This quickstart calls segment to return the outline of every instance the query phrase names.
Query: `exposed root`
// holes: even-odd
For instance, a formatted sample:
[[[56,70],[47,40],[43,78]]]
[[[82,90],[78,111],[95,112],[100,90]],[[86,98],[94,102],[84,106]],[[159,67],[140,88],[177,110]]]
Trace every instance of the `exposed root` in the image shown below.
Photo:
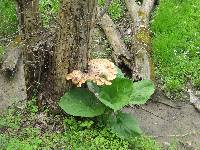
[[[135,0],[125,0],[125,3],[128,10],[130,16],[133,22],[136,18],[137,20],[138,14],[138,10],[139,12],[140,7],[136,2]]]
[[[149,19],[151,12],[152,11],[155,4],[155,0],[143,0],[142,9],[145,13],[147,18]]]

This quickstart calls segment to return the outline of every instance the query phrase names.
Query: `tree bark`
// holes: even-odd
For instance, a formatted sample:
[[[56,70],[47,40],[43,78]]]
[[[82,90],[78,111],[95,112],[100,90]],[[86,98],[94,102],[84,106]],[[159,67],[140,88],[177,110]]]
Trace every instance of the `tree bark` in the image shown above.
[[[131,50],[131,54],[133,54],[134,58],[134,60],[132,66],[132,77],[134,80],[143,79],[149,79],[154,80],[154,67],[151,58],[151,38],[149,28],[149,16],[154,4],[154,0],[144,0],[142,6],[140,6],[134,1],[136,0],[125,0],[126,4],[132,20],[133,22],[132,28],[133,32],[133,44]]]
[[[36,43],[40,42],[38,40],[42,33],[41,31],[42,29],[42,22],[40,17],[39,6],[39,0],[16,0],[17,4],[17,10],[19,25],[19,33],[22,39],[25,46],[23,52],[22,51],[25,70],[25,77],[28,97],[31,98],[33,94],[33,91],[36,90],[39,84],[38,79],[40,75],[41,61],[41,56],[43,53],[41,48],[36,47]]]
[[[52,110],[58,110],[57,102],[67,89],[68,90],[72,87],[71,82],[66,81],[66,74],[71,72],[77,69],[83,71],[87,68],[87,64],[90,57],[90,35],[95,25],[95,21],[99,21],[107,36],[114,50],[117,63],[121,56],[128,60],[128,66],[132,71],[132,75],[134,79],[143,78],[149,79],[152,78],[152,63],[150,57],[151,45],[150,38],[150,34],[148,27],[149,13],[153,6],[152,4],[153,0],[145,0],[141,7],[134,0],[126,0],[127,7],[133,20],[133,46],[131,52],[128,52],[118,33],[112,20],[105,14],[99,19],[95,19],[97,13],[96,0],[86,0],[82,1],[78,0],[62,0],[61,3],[59,15],[59,27],[56,33],[56,40],[51,33],[49,34],[43,31],[39,11],[39,0],[16,0],[18,7],[17,11],[18,11],[19,26],[20,36],[23,42],[17,44],[23,44],[22,48],[22,52],[25,66],[26,86],[29,97],[30,99],[36,89],[39,94],[39,107],[47,106]],[[6,58],[11,61],[4,62],[4,70],[14,68],[21,52],[16,48],[14,54]],[[48,45],[49,41],[54,44],[50,46]],[[132,60],[132,56],[135,56],[133,62]],[[6,63],[13,61],[12,64]]]
[[[92,0],[87,0],[83,1],[77,0],[61,0],[61,6],[59,14],[60,26],[58,31],[56,43],[52,59],[52,64],[50,73],[48,77],[49,79],[43,90],[40,95],[40,99],[44,102],[44,98],[46,104],[52,108],[50,109],[56,110],[57,102],[62,95],[71,87],[71,82],[66,81],[66,74],[71,72],[77,69],[82,71],[87,68],[87,64],[89,59],[89,45],[90,33],[92,26],[92,21],[93,17],[92,17],[96,7],[96,1]]]
[[[120,57],[123,57],[127,59],[128,60],[132,59],[131,58],[131,56],[127,48],[126,47],[124,42],[123,42],[120,34],[116,28],[116,26],[110,17],[106,14],[105,14],[101,17],[100,17],[99,21],[98,21],[102,29],[103,29],[110,44],[113,49],[113,56],[116,64],[118,64],[120,61]]]

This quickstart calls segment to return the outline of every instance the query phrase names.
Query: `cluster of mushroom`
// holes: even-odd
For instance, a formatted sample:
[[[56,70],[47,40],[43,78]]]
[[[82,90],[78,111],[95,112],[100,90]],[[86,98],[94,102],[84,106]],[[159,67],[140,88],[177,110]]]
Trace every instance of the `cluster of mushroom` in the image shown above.
[[[72,73],[68,74],[67,73],[66,79],[68,80],[72,80],[73,83],[77,85],[77,87],[81,87],[81,85],[87,81],[91,81],[97,84],[98,85],[109,85],[113,84],[110,82],[115,79],[117,74],[117,69],[113,63],[106,59],[92,59],[94,60],[90,60],[88,64],[88,72],[86,73],[84,73],[79,70],[74,70]]]

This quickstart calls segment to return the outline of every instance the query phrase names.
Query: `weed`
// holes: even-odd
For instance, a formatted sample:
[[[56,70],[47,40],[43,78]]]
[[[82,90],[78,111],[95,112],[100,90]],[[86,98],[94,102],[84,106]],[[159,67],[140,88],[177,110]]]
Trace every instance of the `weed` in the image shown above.
[[[124,43],[127,45],[131,45],[132,39],[130,35],[125,35],[123,38]]]

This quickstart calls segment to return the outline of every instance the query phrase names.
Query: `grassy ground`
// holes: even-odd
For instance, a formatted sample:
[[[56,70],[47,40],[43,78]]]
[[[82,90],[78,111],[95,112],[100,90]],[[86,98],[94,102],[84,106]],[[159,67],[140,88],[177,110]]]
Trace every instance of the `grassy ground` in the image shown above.
[[[160,4],[156,10],[153,19],[152,23],[151,28],[153,32],[153,53],[154,61],[157,67],[157,73],[159,77],[164,83],[164,90],[172,92],[178,92],[182,90],[185,86],[188,80],[191,80],[193,85],[199,88],[200,86],[200,25],[199,27],[200,21],[200,0],[160,0]]]
[[[11,34],[16,32],[17,30],[17,21],[15,5],[14,1],[10,0],[1,0],[0,3],[0,21],[1,19],[0,24],[0,37],[3,36],[7,36]]]
[[[158,150],[160,149],[158,145],[154,140],[150,138],[145,136],[137,137],[128,141],[118,138],[115,134],[111,132],[109,128],[103,126],[100,122],[90,119],[76,118],[68,116],[58,115],[49,115],[47,110],[43,113],[39,113],[36,105],[34,100],[24,103],[19,104],[14,107],[10,108],[6,114],[0,116],[0,150],[36,150],[43,149],[41,150],[56,149],[63,149],[88,150],[90,149],[95,150],[100,149],[105,150],[109,149],[116,150],[126,150],[130,149],[139,150]]]
[[[4,47],[8,42],[11,37],[17,32],[17,21],[15,5],[14,1],[10,0],[0,0],[0,61],[4,51]]]

